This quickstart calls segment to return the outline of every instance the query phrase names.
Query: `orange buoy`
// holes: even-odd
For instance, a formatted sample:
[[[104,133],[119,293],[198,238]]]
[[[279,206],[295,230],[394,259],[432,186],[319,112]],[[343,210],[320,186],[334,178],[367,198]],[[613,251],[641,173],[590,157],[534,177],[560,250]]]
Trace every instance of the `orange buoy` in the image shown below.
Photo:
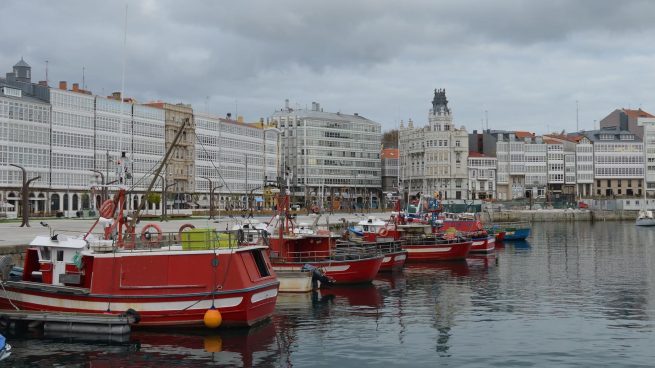
[[[204,339],[204,351],[214,353],[223,351],[222,350],[222,340],[220,336],[206,336]]]
[[[203,318],[205,326],[209,328],[216,328],[220,326],[222,322],[222,317],[218,309],[217,309],[213,307],[212,308],[207,310],[204,315],[204,318]]]

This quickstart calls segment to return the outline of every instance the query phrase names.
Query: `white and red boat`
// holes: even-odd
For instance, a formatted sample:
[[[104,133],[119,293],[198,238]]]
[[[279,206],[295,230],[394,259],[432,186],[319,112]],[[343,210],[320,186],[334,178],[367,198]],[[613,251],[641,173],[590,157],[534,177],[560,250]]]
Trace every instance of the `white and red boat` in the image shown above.
[[[404,241],[403,247],[408,253],[408,262],[450,261],[465,260],[472,246],[472,240],[460,237],[454,234],[431,234],[432,227],[428,224],[414,223],[397,225],[400,238]]]
[[[313,227],[306,226],[300,227],[296,226],[290,213],[288,196],[279,196],[278,201],[280,212],[276,218],[277,224],[268,224],[272,234],[268,240],[271,260],[273,267],[276,271],[301,271],[306,269],[306,265],[310,265],[318,269],[335,284],[348,284],[367,283],[372,281],[378,272],[384,257],[375,250],[354,245],[342,247],[337,247],[337,240],[340,236],[333,234],[328,230],[317,230]]]
[[[380,219],[369,217],[368,219],[360,221],[355,228],[350,229],[346,234],[354,233],[359,236],[357,239],[352,239],[349,235],[347,240],[336,243],[341,246],[349,246],[353,240],[358,241],[357,245],[368,247],[375,249],[384,256],[380,269],[380,272],[396,271],[402,269],[407,259],[407,251],[402,248],[402,241],[395,239],[393,236],[394,225]]]
[[[484,228],[480,221],[476,219],[445,219],[438,231],[442,233],[452,232],[455,231],[466,237],[470,238],[472,242],[470,252],[490,252],[494,251],[496,238],[486,230]]]
[[[250,326],[271,316],[275,307],[279,285],[264,246],[239,246],[235,235],[216,231],[195,229],[190,232],[167,234],[162,232],[156,224],[145,225],[140,234],[135,234],[134,228],[123,214],[126,190],[120,189],[112,200],[107,200],[100,211],[102,218],[95,222],[104,225],[104,234],[98,237],[90,232],[79,236],[69,236],[52,231],[50,236],[37,236],[26,250],[22,277],[18,280],[3,279],[4,294],[0,301],[0,308],[40,311],[57,311],[81,313],[107,313],[112,314],[135,313],[143,326],[202,325],[205,312],[212,307],[219,309],[224,325],[239,325]]]

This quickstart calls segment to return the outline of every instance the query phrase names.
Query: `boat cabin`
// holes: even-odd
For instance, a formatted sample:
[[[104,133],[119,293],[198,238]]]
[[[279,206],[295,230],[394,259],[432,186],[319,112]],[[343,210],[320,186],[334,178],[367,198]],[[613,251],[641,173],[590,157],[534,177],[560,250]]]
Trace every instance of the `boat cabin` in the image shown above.
[[[59,234],[54,236],[38,236],[31,242],[26,254],[24,265],[22,281],[32,281],[55,285],[78,285],[82,284],[83,275],[81,271],[82,261],[82,252],[87,248],[87,243],[84,239],[74,238]]]

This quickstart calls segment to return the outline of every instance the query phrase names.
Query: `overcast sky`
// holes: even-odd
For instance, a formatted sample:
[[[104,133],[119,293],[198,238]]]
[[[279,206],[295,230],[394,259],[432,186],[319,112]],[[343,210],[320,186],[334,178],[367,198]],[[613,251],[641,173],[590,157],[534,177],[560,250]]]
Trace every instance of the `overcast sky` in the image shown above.
[[[149,1],[128,1],[125,93],[141,102],[157,100],[191,103],[196,110],[222,115],[237,112],[251,122],[270,115],[289,98],[293,107],[311,106],[311,101],[319,101],[326,112],[358,113],[381,123],[384,130],[396,127],[400,119],[426,123],[434,88],[445,88],[456,125],[464,125],[470,131],[481,128],[486,109],[490,129],[517,129],[537,131],[576,130],[576,101],[579,101],[579,128],[589,129],[616,107],[641,108],[655,113],[655,21],[655,1],[603,0],[496,1],[480,0],[435,1],[334,0],[319,2],[300,0],[250,1]],[[60,80],[80,83],[84,66],[87,88],[102,96],[121,89],[125,1],[45,1],[4,0],[0,2],[0,71],[7,72],[21,56],[32,66],[33,80],[45,79],[45,60],[49,61],[49,79],[52,86]]]

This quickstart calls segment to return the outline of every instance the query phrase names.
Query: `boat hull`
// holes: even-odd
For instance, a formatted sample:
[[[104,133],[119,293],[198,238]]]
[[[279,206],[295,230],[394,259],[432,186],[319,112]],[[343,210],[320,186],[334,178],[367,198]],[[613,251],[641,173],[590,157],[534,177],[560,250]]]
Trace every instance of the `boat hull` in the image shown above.
[[[274,312],[278,291],[278,281],[267,284],[242,290],[226,292],[217,292],[213,299],[211,293],[205,293],[182,295],[92,295],[66,295],[61,293],[42,291],[21,287],[25,282],[8,283],[5,287],[8,296],[16,307],[22,310],[82,313],[102,313],[121,314],[131,308],[139,314],[140,320],[137,326],[168,326],[172,325],[189,326],[203,326],[204,313],[214,305],[220,311],[224,326],[251,326],[271,316]],[[0,302],[0,309],[14,309],[4,297]]]
[[[402,250],[396,252],[384,254],[383,260],[381,264],[379,272],[390,272],[402,269],[407,259],[407,250]]]
[[[466,259],[471,247],[472,242],[468,241],[469,242],[456,242],[441,244],[410,244],[403,245],[403,249],[407,251],[407,261],[412,262],[450,261]]]
[[[503,238],[504,241],[521,240],[525,240],[530,234],[530,228],[519,228],[521,229],[511,230],[507,230],[503,233],[505,234]]]
[[[472,243],[470,251],[472,253],[481,253],[490,252],[494,251],[495,247],[495,236],[488,236],[484,238],[476,238],[472,239]]]
[[[383,256],[374,257],[350,260],[330,260],[302,262],[285,262],[275,259],[271,259],[273,268],[276,272],[291,271],[301,271],[304,265],[309,264],[320,269],[327,276],[333,279],[336,284],[347,284],[368,283],[372,281],[380,269],[383,260]]]

